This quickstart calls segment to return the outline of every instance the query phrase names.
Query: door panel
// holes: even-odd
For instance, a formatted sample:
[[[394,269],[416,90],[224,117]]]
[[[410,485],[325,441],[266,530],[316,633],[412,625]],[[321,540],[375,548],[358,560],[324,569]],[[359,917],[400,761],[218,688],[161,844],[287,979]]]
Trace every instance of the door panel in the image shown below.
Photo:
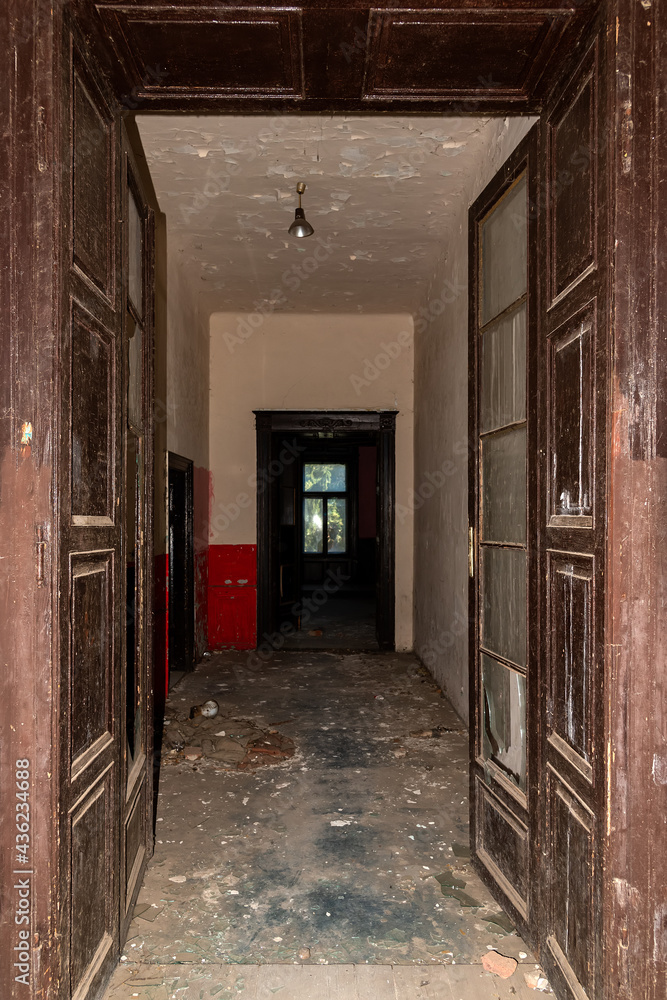
[[[63,56],[67,74],[70,115],[63,136],[63,162],[69,165],[70,188],[64,192],[64,255],[69,267],[61,344],[61,512],[60,545],[61,585],[60,774],[61,788],[59,914],[61,996],[83,1000],[97,991],[118,958],[128,908],[149,848],[151,792],[149,698],[145,675],[150,660],[146,547],[151,545],[150,518],[150,420],[152,311],[145,305],[141,317],[131,316],[126,308],[129,249],[122,244],[128,215],[127,176],[129,157],[114,103],[83,40],[69,25],[64,32]],[[150,215],[140,201],[142,241],[141,278],[144,301],[150,303]],[[130,675],[132,767],[127,761],[126,686]],[[138,448],[133,445],[134,426],[126,419],[131,409],[140,431]],[[127,476],[127,453],[138,475]],[[141,331],[132,350],[127,347],[135,330]],[[134,524],[134,536],[128,545],[127,522]]]
[[[116,357],[113,333],[99,324],[76,300],[72,305],[71,401],[71,508],[73,525],[102,524],[113,525],[116,488],[114,461],[116,436],[114,409],[116,401]]]
[[[534,204],[536,180],[537,129],[533,130],[470,210],[471,275],[470,332],[470,435],[475,447],[470,467],[471,583],[471,806],[472,844],[481,873],[521,927],[527,928],[533,919],[531,833],[534,823],[530,804],[535,794],[535,764],[531,752],[536,742],[530,728],[530,706],[535,696],[534,636],[528,627],[534,591],[532,556],[535,517],[534,482],[536,431],[534,401],[535,277],[532,248],[536,241]]]
[[[539,344],[542,401],[540,447],[544,456],[544,508],[540,519],[539,563],[544,580],[542,658],[546,696],[541,709],[542,749],[547,791],[540,823],[546,850],[542,876],[547,902],[542,915],[543,960],[550,980],[572,999],[601,997],[601,847],[604,835],[604,711],[600,694],[603,682],[603,603],[605,534],[606,422],[604,395],[598,389],[606,383],[606,336],[601,335],[608,317],[606,252],[607,240],[606,148],[599,123],[606,113],[603,102],[604,36],[597,31],[551,102],[542,121],[545,237],[541,255],[544,291]]]
[[[123,781],[120,818],[121,845],[120,942],[125,938],[147,859],[152,852],[152,758],[153,728],[152,689],[149,679],[152,667],[152,630],[151,626],[153,541],[152,536],[153,487],[153,307],[154,241],[153,216],[142,193],[140,175],[126,135],[123,130],[121,149],[121,201],[126,234],[121,246],[123,276],[121,305],[123,321],[123,392],[121,402],[124,436],[124,535],[123,540],[125,601],[125,666],[121,698],[125,708],[119,712],[125,723],[121,746]]]
[[[120,721],[118,717],[121,652],[121,624],[117,612],[121,600],[119,499],[121,490],[119,450],[121,435],[118,373],[122,370],[119,299],[118,126],[114,119],[113,101],[100,82],[80,38],[66,29],[63,47],[68,74],[71,116],[64,137],[63,160],[71,166],[71,185],[65,206],[69,304],[65,310],[61,348],[63,388],[62,427],[60,561],[63,577],[61,585],[61,759],[60,889],[61,981],[64,995],[82,999],[94,991],[113,966],[118,946],[118,821]]]

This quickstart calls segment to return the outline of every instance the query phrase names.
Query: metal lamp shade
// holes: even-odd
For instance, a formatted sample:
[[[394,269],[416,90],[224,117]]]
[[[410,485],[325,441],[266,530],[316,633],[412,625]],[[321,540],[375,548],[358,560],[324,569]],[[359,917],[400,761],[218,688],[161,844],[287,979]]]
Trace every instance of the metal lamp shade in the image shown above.
[[[295,218],[288,230],[289,234],[300,238],[309,236],[314,233],[314,229],[308,222],[305,217],[305,211],[299,206],[295,211]]]

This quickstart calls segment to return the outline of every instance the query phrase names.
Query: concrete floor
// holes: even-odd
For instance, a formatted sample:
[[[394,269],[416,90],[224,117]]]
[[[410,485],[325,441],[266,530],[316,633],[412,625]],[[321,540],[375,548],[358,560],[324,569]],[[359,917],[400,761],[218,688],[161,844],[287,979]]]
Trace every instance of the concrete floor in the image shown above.
[[[284,650],[307,650],[316,649],[377,651],[378,647],[376,636],[376,602],[374,596],[360,595],[337,595],[307,614],[307,620],[302,618],[302,628],[293,635],[285,639]],[[305,592],[301,600],[308,600],[309,594]]]
[[[122,960],[105,1000],[206,1000],[240,996],[253,1000],[278,994],[290,1000],[369,997],[403,999],[440,997],[458,1000],[535,997],[524,976],[536,973],[535,960],[472,869],[468,852],[467,735],[465,728],[424,669],[409,655],[373,654],[344,655],[315,651],[277,654],[264,664],[238,652],[213,655],[171,692],[167,708],[171,748],[166,745],[160,779],[155,856],[148,867]],[[491,948],[520,962],[511,978],[504,980],[481,969],[480,960]],[[220,702],[219,716],[198,730],[186,720],[191,706],[212,697]],[[266,734],[266,747],[294,745],[293,755],[286,758],[256,749],[258,734]],[[215,733],[221,743],[236,742],[238,752],[215,751]],[[180,724],[189,745],[174,744],[173,734]]]

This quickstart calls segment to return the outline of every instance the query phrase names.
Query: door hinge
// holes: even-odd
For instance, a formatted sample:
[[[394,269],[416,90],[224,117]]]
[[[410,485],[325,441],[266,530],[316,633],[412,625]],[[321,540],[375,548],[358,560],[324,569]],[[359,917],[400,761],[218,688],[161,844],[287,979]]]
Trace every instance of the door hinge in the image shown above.
[[[43,587],[45,580],[45,572],[46,540],[46,532],[41,524],[36,527],[36,581],[38,587]]]
[[[468,563],[468,570],[470,579],[474,577],[474,542],[475,538],[474,531],[474,527],[469,527]]]

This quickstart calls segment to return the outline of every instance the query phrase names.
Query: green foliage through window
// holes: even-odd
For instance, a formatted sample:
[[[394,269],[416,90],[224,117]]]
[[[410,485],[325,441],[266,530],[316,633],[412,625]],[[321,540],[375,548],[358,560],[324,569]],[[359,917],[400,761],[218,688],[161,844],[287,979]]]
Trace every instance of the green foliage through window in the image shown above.
[[[344,495],[332,496],[331,494],[345,494],[347,481],[345,464],[323,463],[305,463],[303,471],[303,489],[305,494],[312,494],[303,497],[303,551],[307,554],[319,554],[324,552],[325,536],[326,538],[326,554],[341,554],[347,551],[347,502]]]

